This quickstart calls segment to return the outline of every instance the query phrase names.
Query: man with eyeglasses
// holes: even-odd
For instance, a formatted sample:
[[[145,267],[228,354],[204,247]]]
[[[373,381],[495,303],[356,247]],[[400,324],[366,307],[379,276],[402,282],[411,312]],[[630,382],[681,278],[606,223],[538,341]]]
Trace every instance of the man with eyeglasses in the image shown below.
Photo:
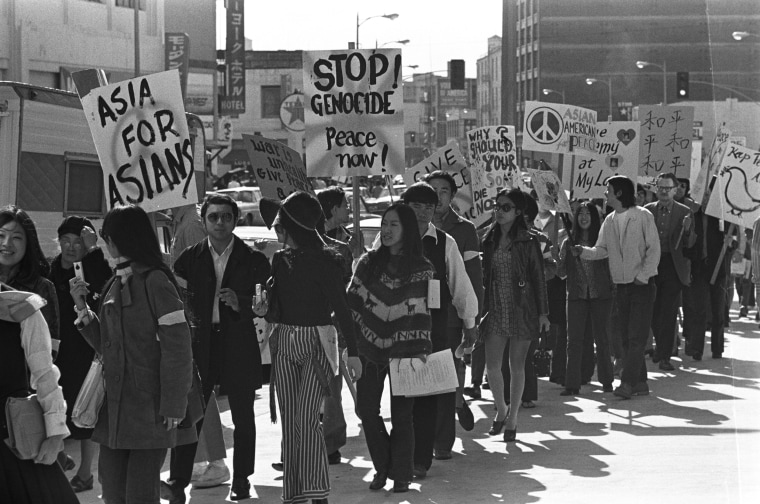
[[[262,387],[261,357],[253,319],[252,303],[257,284],[264,285],[270,275],[270,265],[265,255],[251,249],[233,233],[239,214],[236,202],[226,195],[211,195],[206,197],[201,209],[201,216],[208,238],[185,250],[174,263],[174,270],[180,287],[186,290],[186,301],[198,325],[193,335],[193,354],[202,380],[204,396],[207,402],[215,385],[220,385],[219,394],[228,396],[234,429],[233,477],[230,499],[235,500],[250,498],[250,483],[247,478],[254,473],[256,434],[253,404],[256,390]],[[197,443],[177,447],[172,450],[169,481],[162,484],[162,498],[173,504],[182,504],[186,501],[184,489],[190,482]],[[200,433],[203,421],[195,425]]]
[[[684,256],[684,250],[692,247],[696,240],[692,211],[685,205],[674,200],[679,183],[674,173],[663,173],[656,178],[657,201],[644,206],[654,215],[660,242],[661,255],[655,279],[657,289],[652,320],[652,329],[656,345],[654,362],[659,362],[659,370],[672,372],[675,368],[670,361],[675,339],[676,325],[679,302],[683,287],[690,285],[691,269],[690,260]]]
[[[410,206],[415,213],[422,238],[424,255],[433,265],[436,272],[434,278],[440,281],[440,308],[431,310],[432,320],[431,338],[434,353],[449,348],[447,333],[448,317],[448,306],[453,305],[464,326],[463,332],[462,345],[471,348],[477,338],[477,330],[475,320],[478,314],[478,299],[468,276],[463,258],[460,253],[456,242],[452,236],[436,228],[432,223],[438,200],[436,190],[427,182],[418,182],[408,187],[402,196],[403,202]],[[414,461],[414,476],[419,479],[424,478],[432,463],[435,440],[438,405],[438,396],[416,397],[413,411],[415,440]]]

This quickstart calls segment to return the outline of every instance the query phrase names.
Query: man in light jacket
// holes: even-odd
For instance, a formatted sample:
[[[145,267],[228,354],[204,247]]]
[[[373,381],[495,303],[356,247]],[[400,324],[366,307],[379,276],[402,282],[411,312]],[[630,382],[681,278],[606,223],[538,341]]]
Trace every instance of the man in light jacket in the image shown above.
[[[588,260],[608,258],[611,276],[616,286],[616,302],[620,312],[619,319],[621,336],[626,355],[620,386],[613,392],[618,397],[629,399],[634,395],[648,395],[647,372],[644,356],[644,350],[651,323],[656,287],[654,281],[660,259],[660,241],[653,215],[647,210],[635,205],[635,184],[625,176],[615,176],[608,179],[605,195],[609,206],[615,209],[603,222],[596,245],[592,247],[573,246],[573,254]]]

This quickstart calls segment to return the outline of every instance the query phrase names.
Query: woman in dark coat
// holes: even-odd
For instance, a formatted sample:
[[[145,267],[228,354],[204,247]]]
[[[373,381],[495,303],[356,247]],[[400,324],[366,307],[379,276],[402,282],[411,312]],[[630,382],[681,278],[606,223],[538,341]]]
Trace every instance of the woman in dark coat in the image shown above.
[[[78,427],[71,421],[72,410],[94,356],[94,351],[75,327],[74,323],[76,316],[74,303],[70,293],[69,280],[75,276],[74,263],[80,261],[86,282],[89,284],[90,294],[87,300],[88,304],[96,310],[99,306],[99,295],[107,280],[112,276],[112,272],[102,250],[96,246],[97,238],[93,225],[88,219],[77,216],[68,216],[58,228],[59,245],[61,252],[52,262],[49,278],[54,284],[60,309],[60,328],[61,344],[56,363],[61,372],[60,382],[67,405],[67,425],[71,433],[70,439],[80,440],[81,460],[78,472],[70,481],[76,493],[93,489],[93,477],[91,471],[92,460],[96,451],[96,445],[90,441],[92,430]]]
[[[98,316],[86,304],[88,292],[85,282],[75,276],[70,282],[72,295],[78,312],[78,327],[81,333],[102,357],[106,389],[106,397],[91,439],[101,444],[98,469],[105,503],[117,502],[159,503],[160,470],[168,448],[198,440],[195,428],[177,429],[186,412],[188,394],[192,381],[192,357],[190,332],[173,274],[163,262],[158,242],[146,213],[136,205],[113,208],[105,217],[101,234],[116,265],[116,273],[104,289]]]
[[[493,223],[482,243],[485,291],[484,304],[484,314],[480,325],[481,337],[485,341],[488,376],[498,413],[488,434],[498,435],[504,427],[504,441],[512,441],[516,439],[517,416],[525,382],[525,359],[532,340],[538,338],[542,330],[549,330],[548,304],[542,256],[538,239],[528,231],[523,215],[528,195],[518,189],[508,191],[502,190],[497,194]],[[508,410],[504,397],[504,385],[501,372],[503,355],[507,344],[509,344],[510,393],[510,406]]]

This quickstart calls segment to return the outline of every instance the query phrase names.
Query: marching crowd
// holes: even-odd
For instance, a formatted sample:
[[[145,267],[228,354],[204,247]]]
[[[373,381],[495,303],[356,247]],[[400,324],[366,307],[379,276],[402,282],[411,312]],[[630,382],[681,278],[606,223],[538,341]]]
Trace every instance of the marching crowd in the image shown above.
[[[383,213],[380,233],[369,249],[345,228],[349,209],[342,188],[328,188],[317,196],[297,191],[282,201],[263,199],[260,214],[284,246],[269,260],[232,233],[238,220],[238,206],[228,195],[207,195],[198,215],[194,205],[173,209],[174,235],[171,264],[165,262],[148,215],[137,206],[114,207],[106,216],[99,234],[112,260],[107,261],[92,223],[84,217],[68,216],[58,228],[59,253],[50,264],[42,254],[34,223],[24,210],[11,206],[0,210],[0,277],[3,292],[33,292],[29,299],[0,297],[0,399],[24,397],[35,391],[44,415],[44,439],[32,458],[23,458],[0,442],[0,502],[29,503],[78,502],[75,493],[93,489],[92,461],[99,445],[98,474],[106,503],[185,503],[187,486],[210,487],[231,480],[231,500],[248,499],[256,454],[255,395],[265,381],[253,318],[262,316],[271,324],[270,417],[282,425],[282,459],[272,464],[283,471],[283,503],[326,503],[330,488],[329,465],[339,463],[347,435],[340,394],[344,379],[356,386],[356,405],[375,472],[368,489],[378,491],[392,479],[394,492],[407,492],[412,480],[425,478],[434,460],[450,460],[458,422],[467,431],[475,425],[465,396],[479,399],[486,380],[494,396],[495,414],[488,434],[515,441],[520,408],[535,408],[539,357],[553,352],[549,376],[565,396],[579,395],[595,371],[603,392],[625,399],[648,394],[646,359],[648,353],[664,372],[676,370],[670,359],[679,352],[678,314],[681,308],[685,354],[698,361],[704,356],[706,327],[711,328],[711,357],[722,358],[734,253],[748,263],[758,260],[757,232],[730,236],[688,196],[688,187],[669,173],[656,179],[656,201],[646,203],[647,192],[622,175],[608,179],[604,201],[575,201],[573,216],[562,216],[539,206],[534,193],[503,189],[496,195],[491,223],[481,231],[451,207],[457,188],[452,175],[438,170],[410,187]],[[390,368],[404,360],[422,366],[430,352],[452,351],[460,387],[455,392],[417,397],[390,395],[391,430],[381,416],[381,399]],[[94,358],[102,363],[105,397],[94,428],[83,428],[72,421],[72,411]],[[216,395],[227,396],[235,431],[231,474],[227,466]],[[79,440],[81,464],[70,482],[63,474],[75,464],[62,448],[66,436]],[[737,282],[744,308],[751,305],[749,274]],[[159,481],[167,450],[171,452],[168,481]],[[464,386],[466,365],[471,365],[471,386]],[[3,439],[11,428],[2,417]]]

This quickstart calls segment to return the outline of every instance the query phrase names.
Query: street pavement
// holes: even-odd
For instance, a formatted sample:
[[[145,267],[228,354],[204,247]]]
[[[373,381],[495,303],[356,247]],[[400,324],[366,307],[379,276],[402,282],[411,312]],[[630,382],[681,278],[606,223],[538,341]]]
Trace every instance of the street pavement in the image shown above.
[[[381,492],[367,490],[374,472],[349,392],[344,388],[343,400],[348,426],[348,444],[342,449],[343,463],[330,467],[332,504],[429,503],[552,503],[627,502],[670,503],[760,503],[760,330],[754,319],[738,318],[738,310],[732,310],[723,359],[712,359],[708,341],[704,359],[698,363],[682,355],[672,361],[677,371],[663,373],[648,358],[650,396],[622,400],[602,391],[598,381],[582,387],[581,396],[560,397],[561,387],[541,377],[536,409],[520,410],[517,442],[505,444],[500,436],[487,436],[494,412],[491,392],[484,389],[482,400],[470,402],[477,423],[470,433],[458,428],[453,460],[435,461],[426,479],[412,483],[410,493],[393,494],[391,480]],[[239,502],[281,503],[282,474],[270,466],[280,458],[280,424],[271,425],[268,412],[268,387],[263,387],[255,403],[257,434],[256,472],[251,479],[253,499]],[[228,503],[229,484],[209,489],[187,490],[190,504]],[[233,450],[231,416],[225,399],[220,401],[230,470]],[[98,481],[93,490],[79,494],[81,503],[101,502]],[[382,413],[389,423],[389,402],[386,390]],[[67,441],[67,451],[78,461],[78,447]],[[167,477],[168,456],[161,479]],[[97,477],[97,457],[93,467]]]

